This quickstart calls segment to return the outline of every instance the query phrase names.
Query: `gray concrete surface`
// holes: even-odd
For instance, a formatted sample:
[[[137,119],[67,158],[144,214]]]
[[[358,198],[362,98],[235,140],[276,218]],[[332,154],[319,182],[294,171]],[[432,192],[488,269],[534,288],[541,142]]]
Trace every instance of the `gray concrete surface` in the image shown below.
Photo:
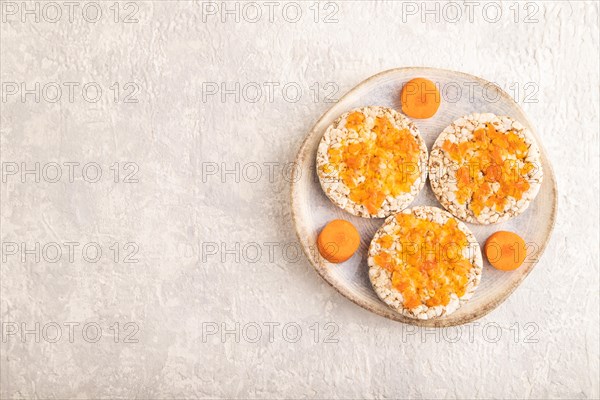
[[[2,1],[0,32],[1,124],[1,300],[0,395],[1,399],[42,398],[599,398],[598,167],[599,34],[597,2],[485,3],[474,6],[429,2],[220,3],[158,1],[54,3]],[[333,100],[368,76],[386,69],[414,64],[460,70],[493,81],[512,94],[536,125],[553,163],[559,186],[559,214],[553,238],[536,269],[506,302],[479,322],[447,331],[418,329],[383,319],[352,304],[322,281],[299,251],[290,217],[288,168],[305,134]]]

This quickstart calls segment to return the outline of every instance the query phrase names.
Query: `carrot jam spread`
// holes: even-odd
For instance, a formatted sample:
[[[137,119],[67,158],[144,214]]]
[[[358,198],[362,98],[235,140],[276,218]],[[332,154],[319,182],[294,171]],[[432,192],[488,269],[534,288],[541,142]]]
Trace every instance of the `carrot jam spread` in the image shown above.
[[[347,118],[345,127],[358,133],[358,139],[348,139],[343,141],[340,147],[328,149],[329,162],[339,171],[340,179],[350,190],[349,198],[356,203],[365,206],[369,213],[375,214],[380,210],[387,196],[395,197],[410,192],[412,186],[420,174],[419,160],[420,148],[416,138],[412,135],[408,129],[399,129],[386,117],[376,117],[373,128],[366,126],[365,114],[357,111],[350,114]]]
[[[493,208],[497,211],[502,211],[507,203],[507,197],[510,196],[519,201],[530,186],[526,175],[535,168],[533,164],[525,161],[528,151],[528,147],[525,141],[513,131],[505,132],[498,132],[492,124],[486,124],[485,128],[481,128],[474,131],[474,139],[456,144],[446,139],[441,148],[449,154],[451,159],[457,162],[460,166],[456,172],[456,198],[459,204],[464,204],[468,201],[468,207],[477,217],[485,207]]]
[[[391,234],[384,234],[376,241],[381,247],[381,252],[374,257],[374,263],[392,273],[392,286],[402,294],[405,308],[412,309],[423,304],[429,307],[448,305],[453,293],[460,298],[465,294],[469,280],[469,273],[473,266],[471,262],[463,256],[463,251],[469,244],[466,234],[458,229],[457,222],[454,218],[450,218],[446,223],[442,224],[422,219],[410,214],[399,213],[395,217],[398,224],[396,231]],[[401,244],[401,250],[391,250],[393,242]]]

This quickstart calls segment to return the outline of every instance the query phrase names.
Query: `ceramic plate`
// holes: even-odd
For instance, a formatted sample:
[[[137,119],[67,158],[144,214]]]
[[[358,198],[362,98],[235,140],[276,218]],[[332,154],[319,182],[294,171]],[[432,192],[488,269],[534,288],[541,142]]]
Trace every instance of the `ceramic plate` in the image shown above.
[[[319,274],[340,293],[363,308],[385,317],[405,323],[427,326],[451,326],[466,323],[480,318],[501,304],[517,287],[535,266],[548,242],[555,222],[557,203],[557,193],[554,173],[543,147],[543,142],[523,111],[508,94],[495,85],[483,79],[463,73],[439,69],[414,67],[389,70],[369,78],[351,90],[323,115],[309,133],[301,147],[296,160],[297,166],[292,181],[292,211],[298,238],[309,260]],[[430,151],[435,140],[444,128],[457,118],[475,112],[489,112],[499,115],[507,115],[522,123],[534,134],[540,147],[544,172],[544,179],[538,195],[524,213],[506,222],[494,225],[481,225],[467,224],[483,248],[486,239],[495,231],[504,230],[516,232],[526,240],[528,255],[524,264],[519,269],[510,272],[496,271],[485,259],[481,282],[474,296],[453,314],[432,320],[417,320],[405,317],[389,308],[378,298],[373,290],[368,277],[367,252],[372,237],[384,219],[367,219],[356,217],[338,208],[326,197],[321,188],[315,170],[315,160],[317,147],[325,130],[339,115],[353,108],[370,105],[379,105],[401,110],[399,92],[405,83],[414,77],[424,77],[438,84],[442,95],[442,103],[436,115],[426,120],[414,119]],[[356,254],[349,260],[341,264],[330,264],[320,257],[315,247],[318,234],[325,224],[334,219],[345,219],[351,221],[361,233],[361,245]],[[427,181],[425,187],[411,205],[428,205],[440,207]]]

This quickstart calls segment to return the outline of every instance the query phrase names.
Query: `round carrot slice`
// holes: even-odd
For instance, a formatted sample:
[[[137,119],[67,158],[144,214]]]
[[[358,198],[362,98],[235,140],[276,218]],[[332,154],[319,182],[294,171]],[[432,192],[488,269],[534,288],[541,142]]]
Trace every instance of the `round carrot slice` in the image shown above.
[[[498,231],[491,235],[487,240],[484,247],[485,253],[488,260],[492,266],[499,270],[507,271],[514,270],[520,267],[526,258],[526,246],[525,242],[520,236],[515,233],[507,231]]]
[[[333,263],[341,263],[351,258],[358,248],[360,243],[360,236],[353,224],[345,220],[333,220],[326,225],[318,236],[317,245],[320,254],[327,260]]]
[[[432,117],[437,111],[441,102],[441,96],[434,82],[424,78],[416,78],[407,82],[402,89],[401,96],[402,111],[410,117],[420,119],[426,119]]]

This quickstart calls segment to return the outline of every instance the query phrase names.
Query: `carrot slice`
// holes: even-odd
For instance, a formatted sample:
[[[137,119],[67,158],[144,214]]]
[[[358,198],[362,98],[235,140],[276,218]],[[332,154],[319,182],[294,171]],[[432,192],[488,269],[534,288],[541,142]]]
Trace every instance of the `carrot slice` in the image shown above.
[[[317,246],[320,253],[325,259],[333,263],[341,263],[351,258],[358,248],[360,244],[360,236],[353,224],[345,220],[333,220],[327,224],[319,234],[317,242]]]
[[[410,117],[420,119],[426,119],[432,117],[437,111],[441,102],[441,96],[434,82],[423,78],[415,78],[406,83],[402,89],[401,96],[402,111]]]
[[[498,231],[491,235],[486,242],[484,248],[486,256],[491,265],[500,270],[507,271],[514,270],[520,267],[523,263],[526,257],[526,246],[525,242],[520,236],[515,233],[507,231]]]

